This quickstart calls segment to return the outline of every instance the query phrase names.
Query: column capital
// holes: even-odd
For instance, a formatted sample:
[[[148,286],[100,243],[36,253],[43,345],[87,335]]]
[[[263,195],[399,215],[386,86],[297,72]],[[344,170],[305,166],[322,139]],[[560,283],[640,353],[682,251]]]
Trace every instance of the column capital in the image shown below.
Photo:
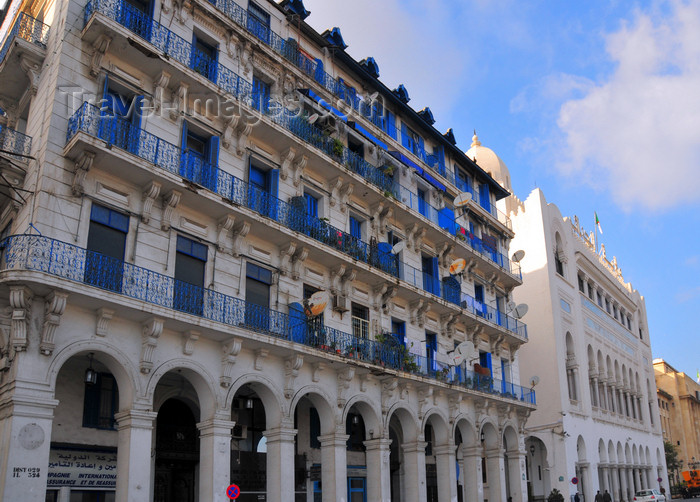
[[[236,422],[228,420],[214,418],[210,418],[196,424],[197,428],[200,432],[200,437],[222,435],[230,436],[232,430]]]
[[[435,446],[431,449],[435,455],[456,455],[456,446],[450,444]]]
[[[116,413],[114,417],[117,424],[117,430],[120,430],[128,428],[135,428],[151,430],[154,428],[154,424],[157,417],[157,412],[135,409],[131,409],[123,412]]]
[[[461,445],[462,453],[464,457],[482,457],[483,449],[481,445],[477,445],[469,446]]]
[[[401,445],[401,446],[404,453],[413,453],[424,452],[426,447],[428,443],[424,441],[413,441],[415,442],[405,443]]]
[[[486,448],[485,453],[487,457],[500,457],[500,458],[504,457],[504,452],[502,448],[498,447],[495,448],[487,449]]]
[[[264,437],[266,438],[268,443],[273,442],[289,442],[293,443],[295,439],[297,433],[297,429],[289,428],[281,428],[276,428],[267,430],[263,432]]]
[[[317,436],[322,448],[330,446],[334,446],[338,447],[341,446],[345,448],[348,440],[350,436],[346,434],[337,433],[333,433]]]
[[[365,445],[366,451],[371,451],[378,450],[382,451],[385,450],[389,450],[392,442],[392,440],[388,438],[378,438],[364,441],[363,444]]]

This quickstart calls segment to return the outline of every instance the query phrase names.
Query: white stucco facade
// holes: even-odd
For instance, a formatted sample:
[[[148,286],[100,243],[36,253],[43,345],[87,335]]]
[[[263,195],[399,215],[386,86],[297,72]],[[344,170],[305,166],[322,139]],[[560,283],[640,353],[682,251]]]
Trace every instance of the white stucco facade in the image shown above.
[[[519,352],[528,339],[527,327],[504,308],[522,281],[519,266],[507,257],[514,231],[495,204],[509,193],[454,145],[454,136],[434,130],[431,111],[410,109],[405,91],[385,88],[372,61],[355,62],[345,53],[339,32],[318,33],[304,23],[303,2],[148,2],[113,0],[13,1],[2,25],[0,47],[0,166],[5,182],[0,189],[0,334],[0,500],[8,502],[224,502],[228,484],[239,484],[242,501],[523,501],[527,499],[524,426],[535,405],[535,393],[520,384]],[[308,320],[304,302],[318,290],[329,293],[321,318]],[[451,201],[464,190],[474,194],[457,223]],[[474,349],[455,364],[455,348],[469,341]],[[451,275],[449,266],[464,258],[464,271]],[[225,113],[208,105],[233,104]],[[290,113],[275,113],[282,102]]]

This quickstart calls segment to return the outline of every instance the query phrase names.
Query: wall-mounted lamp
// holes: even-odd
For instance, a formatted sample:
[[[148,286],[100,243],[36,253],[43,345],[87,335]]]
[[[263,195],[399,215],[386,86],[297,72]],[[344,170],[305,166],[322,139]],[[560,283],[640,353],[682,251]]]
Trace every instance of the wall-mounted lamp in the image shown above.
[[[482,430],[480,437],[481,442],[484,442],[485,440],[485,434]]]
[[[97,383],[98,373],[93,369],[92,362],[94,353],[91,352],[89,355],[89,368],[85,372],[85,384],[89,385],[93,385]]]
[[[532,456],[534,456],[536,448],[535,447],[533,444],[531,444],[529,450]]]
[[[253,409],[254,405],[253,400],[252,398],[248,398],[246,401],[245,406],[248,409]]]
[[[352,415],[351,421],[352,425],[359,425],[360,421],[360,419],[358,415],[354,414],[355,415]]]

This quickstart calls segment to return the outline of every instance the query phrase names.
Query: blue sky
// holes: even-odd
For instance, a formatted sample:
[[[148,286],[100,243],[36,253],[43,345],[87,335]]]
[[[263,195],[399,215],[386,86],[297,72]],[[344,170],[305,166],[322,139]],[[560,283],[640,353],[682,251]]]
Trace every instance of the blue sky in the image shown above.
[[[645,297],[654,357],[662,357],[677,369],[695,376],[700,363],[700,330],[695,313],[700,312],[700,116],[700,1],[647,1],[591,0],[586,2],[501,0],[304,0],[311,15],[306,21],[319,31],[339,25],[351,56],[358,60],[372,55],[380,67],[380,79],[391,88],[404,83],[417,110],[429,105],[441,132],[453,127],[460,148],[467,150],[475,128],[483,145],[492,148],[509,166],[515,195],[524,200],[535,186],[567,216],[578,215],[584,228],[592,231],[594,210],[600,217],[608,257],[616,256],[624,276]]]

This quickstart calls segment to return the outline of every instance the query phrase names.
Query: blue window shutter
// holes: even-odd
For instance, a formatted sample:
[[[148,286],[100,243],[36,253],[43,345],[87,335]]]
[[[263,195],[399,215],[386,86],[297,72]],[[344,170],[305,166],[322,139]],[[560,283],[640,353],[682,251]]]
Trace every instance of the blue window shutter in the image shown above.
[[[485,209],[490,212],[491,208],[490,199],[489,187],[487,183],[480,185],[479,191],[480,201],[480,205]]]
[[[304,312],[303,306],[300,302],[290,303],[289,306],[290,331],[292,341],[299,343],[307,343],[307,317]]]
[[[493,375],[492,368],[492,356],[490,352],[487,352],[486,355],[486,366]]]
[[[419,136],[418,139],[418,156],[422,158],[423,159],[425,159],[425,151],[424,140],[423,138]]]
[[[187,137],[188,131],[187,122],[183,120],[181,139],[181,149],[183,152],[186,151],[187,147]]]
[[[406,125],[402,121],[401,128],[401,133],[402,139],[401,137],[402,146],[410,150],[411,148],[411,141],[412,141],[409,137]]]
[[[438,216],[438,220],[439,226],[454,235],[456,231],[455,224],[455,218],[453,209],[446,207],[439,211]]]
[[[316,64],[315,77],[316,81],[322,84],[322,85],[325,84],[324,80],[324,68],[323,61],[320,59],[316,58],[315,60]]]
[[[431,260],[431,266],[432,268],[431,273],[434,278],[439,279],[439,269],[438,258],[436,257],[432,257]]]
[[[269,171],[269,192],[273,197],[278,198],[279,194],[279,170],[275,169]]]
[[[219,155],[219,150],[220,138],[217,136],[213,136],[209,138],[208,143],[209,164],[216,169],[218,167]]]
[[[385,113],[386,117],[384,130],[392,136],[392,138],[396,139],[396,133],[395,118],[394,114],[385,108]]]

